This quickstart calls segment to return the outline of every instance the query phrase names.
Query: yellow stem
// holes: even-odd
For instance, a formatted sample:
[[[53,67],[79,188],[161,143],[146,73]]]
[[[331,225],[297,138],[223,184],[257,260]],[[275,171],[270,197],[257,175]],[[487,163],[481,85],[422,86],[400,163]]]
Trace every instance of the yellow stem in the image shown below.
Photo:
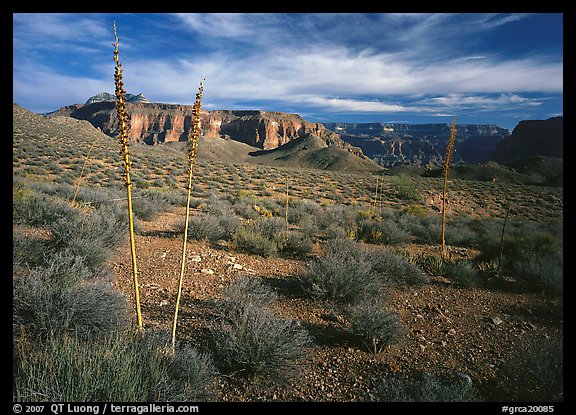
[[[75,200],[79,191],[80,184],[82,179],[85,168],[86,165],[93,147],[95,146],[96,140],[91,144],[91,145],[87,154],[84,160],[82,168],[76,186],[75,192],[73,198],[71,202],[71,206],[74,207],[75,205]]]
[[[192,186],[193,170],[192,168],[189,169],[188,188],[186,207],[185,226],[184,230],[183,245],[178,290],[173,324],[172,331],[172,351],[175,352],[175,344],[177,323],[179,307],[181,297],[181,293],[183,284],[183,278],[185,270],[187,241],[189,218],[191,194]]]
[[[191,129],[190,150],[188,159],[189,161],[189,171],[187,191],[186,211],[182,255],[177,297],[172,330],[172,353],[175,353],[176,332],[178,315],[184,276],[186,259],[186,252],[191,196],[193,176],[197,150],[198,140],[200,136],[200,111],[203,87],[203,80],[199,86],[199,91],[196,95],[196,100],[193,109],[193,116]]]
[[[129,228],[134,290],[138,329],[142,331],[143,325],[140,304],[138,276],[137,261],[135,247],[134,225],[131,192],[130,165],[128,142],[128,129],[124,95],[121,64],[118,57],[119,53],[119,42],[116,30],[116,24],[114,21],[114,31],[115,41],[114,45],[115,77],[116,94],[117,100],[116,104],[117,110],[118,126],[120,134],[119,138],[125,171],[125,183],[127,190],[127,197],[129,224]]]

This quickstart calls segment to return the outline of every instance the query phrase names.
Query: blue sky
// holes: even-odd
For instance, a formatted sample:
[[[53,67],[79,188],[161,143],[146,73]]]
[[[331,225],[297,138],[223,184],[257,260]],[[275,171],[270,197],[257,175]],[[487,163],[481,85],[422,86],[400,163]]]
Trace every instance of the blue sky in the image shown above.
[[[117,23],[125,85],[129,93],[142,93],[152,102],[192,104],[201,79],[205,78],[203,109],[256,109],[297,113],[309,121],[439,123],[451,122],[455,114],[459,124],[493,124],[512,129],[523,119],[543,119],[563,114],[563,15],[548,13],[531,14],[443,13],[340,14],[336,13],[274,14],[270,13],[130,14],[46,14],[15,13],[13,19],[13,101],[34,112],[50,112],[68,104],[83,103],[98,92],[114,92],[113,21]]]

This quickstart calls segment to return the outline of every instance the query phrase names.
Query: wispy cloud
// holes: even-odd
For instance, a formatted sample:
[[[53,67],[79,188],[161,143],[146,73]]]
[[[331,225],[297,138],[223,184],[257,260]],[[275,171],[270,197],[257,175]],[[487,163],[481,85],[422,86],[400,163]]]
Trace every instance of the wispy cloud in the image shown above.
[[[127,91],[134,93],[143,93],[153,101],[191,104],[200,78],[206,77],[205,106],[215,108],[239,108],[258,103],[275,103],[278,110],[292,108],[311,113],[403,114],[414,113],[443,116],[459,110],[480,111],[518,108],[517,112],[545,105],[547,96],[563,94],[563,57],[536,50],[523,54],[500,54],[481,43],[486,35],[531,17],[525,14],[447,14],[443,13],[347,14],[300,14],[202,13],[195,14],[121,15],[121,50]],[[34,90],[44,100],[43,109],[49,105],[60,106],[85,100],[92,94],[111,89],[111,21],[117,17],[109,15],[32,14],[14,14],[14,97],[32,98]]]

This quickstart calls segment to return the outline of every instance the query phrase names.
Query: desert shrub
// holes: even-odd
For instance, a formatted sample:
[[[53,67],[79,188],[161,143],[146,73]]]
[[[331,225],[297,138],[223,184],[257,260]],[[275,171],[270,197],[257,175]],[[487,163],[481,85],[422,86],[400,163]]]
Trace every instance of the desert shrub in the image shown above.
[[[358,227],[358,237],[367,242],[374,243],[387,244],[389,245],[407,243],[410,241],[410,235],[393,220],[386,219],[378,221],[378,220],[365,219],[365,220],[359,222]]]
[[[264,308],[271,306],[278,298],[275,292],[269,287],[264,284],[260,278],[240,277],[233,281],[221,291],[219,310],[229,317],[231,317],[246,307],[249,306]]]
[[[399,176],[393,176],[390,180],[392,192],[402,201],[419,201],[421,198],[420,190],[414,181],[407,176],[401,175]]]
[[[445,275],[450,279],[460,286],[468,288],[469,287],[473,287],[478,285],[480,281],[479,274],[479,270],[475,266],[473,262],[465,260],[459,260],[450,262],[446,270]]]
[[[511,393],[514,400],[523,401],[539,402],[562,401],[564,397],[563,392],[564,379],[563,374],[563,345],[562,340],[541,338],[533,342],[519,342],[517,348],[517,355],[506,363],[502,369],[503,374],[511,379],[514,385]]]
[[[528,256],[511,264],[511,268],[514,273],[539,285],[546,292],[553,295],[562,295],[563,291],[563,256],[561,250],[555,253],[547,255],[536,255]]]
[[[352,236],[349,230],[348,231],[344,228],[336,224],[334,224],[327,226],[324,230],[326,239],[330,240],[341,239],[345,239],[349,237],[350,236]]]
[[[330,205],[328,206],[324,206],[322,210],[318,215],[318,224],[321,230],[325,230],[330,227],[336,226],[348,231],[356,228],[356,212],[351,208],[341,205]]]
[[[224,228],[220,224],[219,218],[212,215],[203,214],[201,215],[193,216],[189,218],[188,231],[188,239],[202,241],[200,240],[215,241],[223,239],[225,232]],[[184,223],[183,221],[177,228],[184,228]]]
[[[366,260],[370,263],[372,269],[379,283],[385,285],[408,285],[423,284],[429,282],[429,279],[420,267],[409,262],[401,256],[382,250],[371,250],[365,253]]]
[[[347,319],[350,324],[350,330],[351,334],[359,338],[367,349],[375,354],[379,353],[386,347],[396,342],[403,332],[403,328],[400,322],[398,314],[387,311],[385,301],[376,296],[368,296],[361,299],[347,309],[346,314]]]
[[[475,229],[477,225],[473,219],[465,215],[461,215],[457,216],[448,217],[446,221],[445,236],[446,244],[455,246],[470,247],[474,246],[478,240],[478,236]]]
[[[157,214],[168,209],[171,205],[170,199],[168,198],[166,193],[156,189],[148,189],[144,190],[141,190],[134,192],[132,198],[136,200],[133,201],[133,209],[134,215],[143,220],[149,221],[155,218]]]
[[[380,402],[477,402],[483,400],[480,394],[474,385],[467,381],[455,377],[449,380],[441,381],[435,376],[426,373],[417,379],[407,380],[399,377],[390,379],[386,379],[377,384],[372,395],[370,400]]]
[[[308,236],[300,232],[290,231],[278,238],[279,251],[282,255],[294,257],[303,257],[307,254],[311,252],[313,248],[313,243],[312,239]]]
[[[13,190],[13,223],[34,226],[45,226],[61,219],[70,217],[78,213],[71,207],[69,202],[19,186]]]
[[[402,211],[406,213],[406,214],[422,218],[426,216],[427,214],[426,209],[424,206],[416,204],[411,204]]]
[[[374,282],[375,278],[370,262],[365,260],[363,250],[356,242],[346,239],[335,239],[325,243],[325,256],[311,261],[306,272],[300,279],[304,289],[314,297],[330,299],[340,302],[353,301],[363,293],[366,288]]]
[[[277,241],[270,239],[256,230],[248,227],[243,227],[235,234],[234,242],[237,250],[248,253],[250,253],[267,257],[275,254],[278,250]]]
[[[214,367],[209,356],[189,347],[179,349],[174,356],[165,353],[161,345],[149,336],[136,333],[114,332],[95,342],[68,335],[52,337],[47,341],[33,347],[24,339],[19,339],[15,348],[15,363],[13,396],[16,401],[51,401],[86,402],[109,401],[132,402],[169,401],[193,401],[211,398],[215,371]]]
[[[217,371],[213,364],[211,355],[205,352],[201,352],[194,348],[189,346],[181,346],[172,357],[168,359],[168,381],[162,393],[165,399],[175,401],[190,401],[209,400],[214,396],[213,387]]]
[[[402,219],[401,224],[408,232],[416,238],[416,242],[427,244],[438,244],[441,239],[441,218],[436,215],[428,215],[423,217],[419,217],[410,215],[405,215]]]
[[[285,237],[285,233],[286,227],[285,223],[282,219],[275,217],[262,217],[248,222],[242,225],[240,229],[236,232],[234,240],[236,247],[238,250],[263,256],[270,256],[277,253],[280,245]]]
[[[439,256],[421,254],[415,257],[416,264],[429,275],[434,276],[445,276],[449,269],[450,261]]]
[[[69,252],[60,252],[52,256],[43,267],[34,267],[15,275],[13,283],[13,332],[22,328],[35,335],[45,337],[52,333],[62,333],[66,332],[79,336],[86,336],[111,331],[126,322],[126,305],[124,297],[114,289],[111,283],[85,265],[82,257],[76,256]]]
[[[83,257],[87,265],[92,268],[102,265],[110,255],[112,249],[120,245],[123,240],[128,221],[126,212],[120,211],[117,205],[107,205],[86,214],[78,215],[72,220],[68,218],[62,218],[48,226],[52,239],[48,245],[50,250],[60,250],[67,249],[76,255]]]
[[[554,224],[544,224],[525,222],[510,222],[506,228],[502,250],[502,260],[501,269],[536,283],[549,293],[558,294],[562,293],[563,277],[563,230],[561,226]],[[484,261],[490,261],[499,260],[501,246],[502,224],[495,221],[484,223],[480,231],[479,244],[480,253],[479,260]]]
[[[277,382],[287,381],[298,371],[301,359],[305,358],[305,351],[312,341],[306,331],[290,320],[284,320],[276,317],[271,307],[276,295],[270,289],[260,283],[245,279],[232,284],[223,292],[223,300],[216,305],[223,319],[210,327],[210,335],[215,362],[221,371],[259,381],[263,380]]]

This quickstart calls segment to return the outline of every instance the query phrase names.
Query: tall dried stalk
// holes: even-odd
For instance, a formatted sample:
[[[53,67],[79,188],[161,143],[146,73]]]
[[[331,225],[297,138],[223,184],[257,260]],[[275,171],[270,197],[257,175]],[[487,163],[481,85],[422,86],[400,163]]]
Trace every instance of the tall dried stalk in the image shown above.
[[[89,148],[88,152],[84,160],[79,177],[76,184],[75,192],[72,199],[71,204],[72,208],[76,206],[76,202],[75,201],[77,196],[79,192],[80,184],[83,177],[83,174],[88,161],[90,155],[93,148],[96,143],[96,139],[95,139]]]
[[[130,176],[130,170],[131,166],[128,139],[129,122],[126,110],[126,103],[125,96],[126,92],[123,87],[122,74],[122,66],[119,60],[119,42],[116,29],[116,24],[114,21],[114,34],[115,38],[114,49],[115,74],[114,76],[115,84],[116,104],[119,133],[119,142],[121,146],[121,154],[125,171],[125,184],[127,191],[127,196],[129,227],[130,243],[132,262],[134,293],[138,328],[141,330],[143,326],[140,303],[138,280],[138,273],[135,246],[134,229],[131,189],[132,184]]]
[[[188,229],[192,186],[199,136],[200,138],[200,113],[204,79],[200,84],[199,91],[196,95],[196,100],[193,106],[193,114],[192,123],[189,134],[190,149],[188,159],[188,175],[187,196],[185,221],[181,265],[177,297],[172,330],[172,352],[175,352],[176,331],[178,314],[184,275],[186,259],[186,250],[188,234]]]
[[[286,190],[285,194],[286,198],[285,199],[285,222],[286,232],[286,236],[287,238],[289,228],[288,215],[289,195],[289,177],[287,173],[286,178]]]
[[[443,179],[443,194],[442,211],[441,234],[441,255],[443,259],[445,256],[445,227],[446,205],[447,183],[447,179],[454,147],[456,135],[456,116],[454,116],[453,124],[450,129],[450,135],[448,141],[445,158],[444,157],[443,172],[444,172]]]
[[[499,272],[501,267],[502,262],[504,247],[504,241],[506,225],[510,214],[511,209],[511,205],[509,202],[506,212],[502,228],[500,246],[500,251],[497,269]]]

